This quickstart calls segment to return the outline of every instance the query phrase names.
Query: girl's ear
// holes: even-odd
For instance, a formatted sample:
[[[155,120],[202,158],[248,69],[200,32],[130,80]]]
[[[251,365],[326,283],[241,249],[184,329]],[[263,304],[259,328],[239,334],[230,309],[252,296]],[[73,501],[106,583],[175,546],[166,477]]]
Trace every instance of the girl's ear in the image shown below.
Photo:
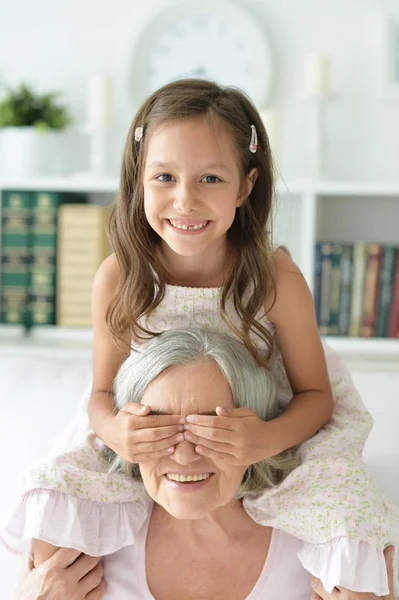
[[[236,205],[237,207],[241,206],[244,202],[249,196],[253,188],[258,177],[258,169],[254,167],[248,174],[242,183],[241,188],[241,192],[237,199]]]

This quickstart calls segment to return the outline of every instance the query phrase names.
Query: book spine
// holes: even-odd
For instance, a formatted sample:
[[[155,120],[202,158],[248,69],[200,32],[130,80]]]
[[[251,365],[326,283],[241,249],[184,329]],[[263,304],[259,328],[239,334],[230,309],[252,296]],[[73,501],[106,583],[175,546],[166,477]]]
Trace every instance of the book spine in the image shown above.
[[[61,196],[55,192],[35,192],[32,199],[32,225],[31,278],[29,292],[29,301],[33,325],[55,325],[56,264],[57,215]]]
[[[57,324],[65,326],[92,326],[90,310],[92,281],[99,266],[109,253],[106,235],[106,226],[107,210],[104,206],[90,205],[86,206],[70,205],[64,205],[60,208],[59,223],[59,235],[58,244],[59,258],[57,266],[58,279],[57,284]]]
[[[397,252],[397,248],[393,246],[385,246],[383,249],[382,256],[381,271],[379,285],[379,290],[377,306],[377,313],[376,336],[379,337],[387,337],[388,335],[390,308],[392,300],[393,281],[395,273],[396,260]]]
[[[393,338],[399,338],[399,251],[398,249],[396,260],[395,272],[393,285],[392,298],[389,320],[388,337]]]
[[[371,243],[367,245],[367,258],[365,280],[364,296],[361,333],[361,337],[371,337],[375,335],[376,313],[378,290],[379,276],[381,264],[381,252],[382,248],[379,244]]]
[[[361,336],[360,335],[363,306],[364,288],[366,265],[366,244],[362,242],[355,242],[353,250],[353,275],[351,301],[350,324],[349,335],[355,337]]]
[[[1,240],[2,248],[0,280],[1,292],[0,309],[0,322],[8,324],[30,326],[30,315],[28,303],[28,289],[30,273],[30,230],[31,208],[31,197],[29,192],[11,191],[4,191],[2,197],[1,226]]]
[[[322,271],[321,248],[322,243],[317,243],[315,249],[315,268],[314,291],[314,303],[317,323],[320,325],[320,319],[321,297],[321,285]]]
[[[331,281],[330,306],[328,328],[328,335],[338,335],[339,329],[340,292],[341,264],[342,244],[333,244],[331,252]]]
[[[332,264],[331,255],[331,244],[327,243],[323,243],[320,248],[321,260],[321,280],[320,303],[320,307],[319,330],[322,335],[328,334],[328,330],[330,310],[331,271]]]
[[[347,336],[349,334],[351,302],[352,275],[353,245],[343,245],[341,257],[341,279],[340,290],[339,313],[338,331],[339,335]]]

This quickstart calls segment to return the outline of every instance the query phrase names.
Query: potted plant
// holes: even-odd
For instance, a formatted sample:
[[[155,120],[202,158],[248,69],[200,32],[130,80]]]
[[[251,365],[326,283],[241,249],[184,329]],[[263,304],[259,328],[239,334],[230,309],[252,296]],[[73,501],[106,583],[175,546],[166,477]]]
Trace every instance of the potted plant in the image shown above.
[[[12,179],[52,174],[54,159],[57,153],[54,145],[61,131],[67,127],[71,121],[68,109],[57,101],[58,93],[52,92],[40,95],[34,92],[31,87],[23,83],[14,89],[8,88],[4,96],[0,100],[0,173],[8,179]]]

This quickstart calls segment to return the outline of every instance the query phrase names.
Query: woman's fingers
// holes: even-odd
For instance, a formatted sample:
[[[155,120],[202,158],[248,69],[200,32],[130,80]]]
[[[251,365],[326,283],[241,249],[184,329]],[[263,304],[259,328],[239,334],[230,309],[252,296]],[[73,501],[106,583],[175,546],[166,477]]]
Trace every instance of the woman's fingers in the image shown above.
[[[96,591],[99,595],[99,591],[98,589],[103,579],[103,567],[101,561],[97,559],[98,561],[94,568],[85,575],[79,582],[79,589],[83,594],[86,599],[90,593],[94,594]],[[93,595],[94,599],[96,596]],[[100,598],[102,596],[98,596]]]
[[[81,552],[74,562],[69,566],[68,570],[70,569],[71,573],[76,581],[80,581],[89,573],[95,568],[101,559],[100,557],[94,557],[87,555]],[[64,548],[59,548],[53,556],[58,555],[58,564],[67,563],[68,558],[66,552],[70,550],[72,551],[71,554],[77,552],[76,550]]]
[[[313,597],[317,599],[326,600],[334,600],[340,596],[339,592],[334,590],[331,595],[326,591],[320,580],[314,577],[311,577],[311,585],[314,596]]]

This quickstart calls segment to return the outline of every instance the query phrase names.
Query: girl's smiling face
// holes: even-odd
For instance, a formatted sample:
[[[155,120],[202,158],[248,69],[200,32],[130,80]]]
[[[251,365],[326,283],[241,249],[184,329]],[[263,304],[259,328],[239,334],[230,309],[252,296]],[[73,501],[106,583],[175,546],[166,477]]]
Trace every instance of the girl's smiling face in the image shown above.
[[[241,205],[248,196],[256,179],[256,168],[243,180],[240,170],[238,156],[231,136],[220,120],[198,117],[160,124],[151,134],[147,143],[144,176],[144,210],[149,224],[162,240],[162,244],[181,256],[206,258],[225,245],[226,233],[233,223],[237,207]]]
[[[216,462],[195,452],[195,445],[186,440],[176,445],[175,451],[172,455],[140,463],[140,472],[147,491],[154,500],[177,519],[199,519],[232,502],[246,470],[246,466],[232,466],[221,460]],[[165,371],[148,386],[140,402],[150,405],[154,412],[186,415],[196,413],[215,414],[216,406],[235,407],[230,387],[215,362],[211,361],[185,366],[176,366]],[[184,481],[188,476],[193,481]]]

